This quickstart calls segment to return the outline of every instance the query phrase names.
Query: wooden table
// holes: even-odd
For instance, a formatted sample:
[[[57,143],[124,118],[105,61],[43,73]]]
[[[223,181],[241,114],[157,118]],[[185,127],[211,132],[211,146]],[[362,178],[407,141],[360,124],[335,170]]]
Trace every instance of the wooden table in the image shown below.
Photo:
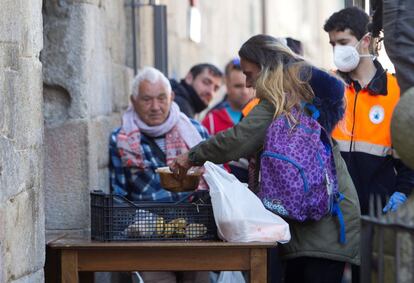
[[[198,241],[185,242],[181,241],[161,242],[100,242],[92,241],[87,238],[69,238],[63,237],[49,242],[47,248],[47,257],[45,269],[46,277],[46,282],[60,282],[68,283],[87,282],[93,282],[93,271],[107,272],[116,271],[211,271],[234,270],[250,270],[250,283],[262,283],[267,282],[267,248],[274,247],[275,243],[237,243]]]

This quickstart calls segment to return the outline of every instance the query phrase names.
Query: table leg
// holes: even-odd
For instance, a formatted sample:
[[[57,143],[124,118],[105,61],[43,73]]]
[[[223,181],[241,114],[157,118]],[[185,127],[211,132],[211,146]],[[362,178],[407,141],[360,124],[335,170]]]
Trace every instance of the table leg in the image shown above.
[[[267,250],[263,248],[259,248],[261,249],[252,249],[250,255],[250,283],[262,283],[267,282]]]
[[[47,246],[46,247],[46,257],[44,269],[45,279],[45,283],[53,283],[60,282],[60,251],[56,250],[53,249]]]
[[[77,253],[76,251],[68,250],[62,250],[61,255],[61,274],[62,282],[65,283],[79,283],[78,270],[78,260]]]

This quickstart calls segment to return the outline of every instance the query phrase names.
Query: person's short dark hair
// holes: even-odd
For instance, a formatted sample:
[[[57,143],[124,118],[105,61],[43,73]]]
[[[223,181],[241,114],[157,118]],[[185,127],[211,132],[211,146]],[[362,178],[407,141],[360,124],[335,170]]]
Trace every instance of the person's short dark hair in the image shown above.
[[[220,71],[220,69],[213,65],[208,63],[202,63],[200,64],[194,65],[190,70],[189,72],[191,73],[193,78],[195,78],[200,74],[206,69],[215,77],[222,77],[223,75],[222,71]]]
[[[286,37],[286,43],[289,48],[295,53],[299,55],[303,56],[303,49],[302,42],[293,38],[289,37]]]
[[[229,76],[230,72],[234,70],[243,71],[241,70],[240,59],[238,58],[234,58],[226,64],[225,69],[225,75],[228,76]]]
[[[345,31],[345,29],[350,29],[351,34],[355,36],[359,41],[368,31],[369,17],[367,13],[366,13],[361,9],[357,7],[349,7],[336,12],[329,17],[324,26],[324,30],[327,32],[336,31]]]

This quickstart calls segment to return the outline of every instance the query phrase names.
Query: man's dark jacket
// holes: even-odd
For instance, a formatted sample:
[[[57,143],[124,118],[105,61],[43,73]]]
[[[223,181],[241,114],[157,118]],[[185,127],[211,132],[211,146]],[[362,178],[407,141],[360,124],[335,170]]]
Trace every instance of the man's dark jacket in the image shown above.
[[[199,113],[208,107],[206,106],[192,86],[187,84],[183,78],[180,82],[178,82],[172,78],[170,81],[172,87],[172,91],[176,94],[174,100],[178,105],[181,111],[191,118],[194,118],[195,114]]]

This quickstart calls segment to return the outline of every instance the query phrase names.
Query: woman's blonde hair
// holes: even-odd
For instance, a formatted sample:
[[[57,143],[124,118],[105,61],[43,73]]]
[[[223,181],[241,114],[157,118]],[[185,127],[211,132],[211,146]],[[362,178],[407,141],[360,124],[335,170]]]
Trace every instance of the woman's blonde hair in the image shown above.
[[[293,108],[299,108],[302,102],[311,102],[314,96],[314,94],[308,82],[311,76],[311,66],[300,57],[294,53],[286,46],[276,38],[266,35],[257,35],[252,37],[244,43],[239,51],[239,57],[259,66],[261,70],[255,84],[257,98],[268,100],[275,108],[274,118],[283,114],[292,119],[291,112]]]

